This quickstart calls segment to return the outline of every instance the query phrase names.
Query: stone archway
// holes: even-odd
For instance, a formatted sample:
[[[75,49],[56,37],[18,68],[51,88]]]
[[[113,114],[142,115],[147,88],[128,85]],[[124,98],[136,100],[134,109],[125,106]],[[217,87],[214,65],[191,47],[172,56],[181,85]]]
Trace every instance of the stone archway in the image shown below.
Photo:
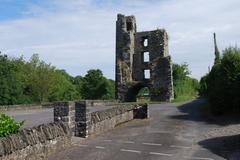
[[[125,101],[130,102],[134,102],[136,101],[136,97],[140,90],[145,87],[147,87],[149,86],[143,83],[138,83],[136,84],[135,84],[129,87],[126,94]]]

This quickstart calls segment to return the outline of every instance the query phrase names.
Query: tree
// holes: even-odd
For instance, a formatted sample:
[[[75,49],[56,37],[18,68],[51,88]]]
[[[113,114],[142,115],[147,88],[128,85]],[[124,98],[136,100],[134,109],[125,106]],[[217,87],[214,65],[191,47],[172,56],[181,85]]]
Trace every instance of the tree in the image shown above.
[[[44,63],[46,62],[40,60],[38,55],[36,54],[34,54],[30,59],[30,61],[25,65],[27,65],[30,72],[28,74],[28,81],[27,79],[29,86],[31,94],[32,93],[34,101],[37,102],[43,102],[48,101],[48,97],[50,92],[50,88],[54,85],[54,70],[56,69],[49,64]]]
[[[17,58],[9,58],[8,56],[0,54],[0,105],[12,104],[33,103],[39,103],[51,101],[57,101],[74,100],[83,98],[88,99],[114,99],[115,89],[115,85],[114,81],[109,79],[105,78],[100,70],[89,70],[85,77],[78,76],[74,77],[70,76],[65,70],[61,70],[57,69],[53,66],[41,60],[37,54],[33,54],[29,61],[25,61],[23,57]]]
[[[82,93],[83,87],[82,89],[84,82],[84,78],[81,76],[76,76],[75,78],[74,76],[73,83],[74,85],[78,94],[79,99],[83,98],[82,97]]]
[[[110,79],[107,79],[107,84],[106,88],[107,92],[106,91],[105,95],[103,95],[102,99],[115,99],[115,81]]]
[[[96,70],[92,69],[88,71],[84,78],[82,89],[82,91],[81,92],[84,99],[102,99],[105,94],[107,94],[107,80],[103,75],[101,70],[97,69]]]
[[[194,79],[190,77],[189,76],[190,72],[186,63],[182,64],[173,64],[173,77],[174,93],[175,101],[182,101],[193,98],[193,97],[197,95],[198,87],[199,87],[198,80]]]
[[[23,84],[21,81],[21,79],[18,74],[17,75],[19,69],[17,65],[13,62],[15,61],[9,59],[6,55],[1,55],[0,53],[0,103],[1,105],[8,104],[12,104],[21,103],[21,100],[23,96]]]
[[[184,63],[185,64],[173,64],[173,79],[176,83],[177,80],[182,80],[186,78],[190,73],[189,69],[188,68],[188,64]]]
[[[57,101],[62,100],[60,101],[67,100],[73,100],[78,99],[80,98],[77,91],[75,85],[71,83],[70,78],[71,80],[71,76],[67,74],[64,70],[55,70],[53,74],[54,74],[54,78],[53,79],[54,83],[52,84],[50,88],[48,100],[51,101]]]

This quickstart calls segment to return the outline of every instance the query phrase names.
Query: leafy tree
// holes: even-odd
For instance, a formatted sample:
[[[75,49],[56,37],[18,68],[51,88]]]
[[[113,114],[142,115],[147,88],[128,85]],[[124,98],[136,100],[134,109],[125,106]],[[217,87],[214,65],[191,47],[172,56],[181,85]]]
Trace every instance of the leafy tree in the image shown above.
[[[21,79],[17,73],[18,73],[19,69],[17,64],[13,63],[6,55],[1,55],[0,53],[0,76],[1,74],[0,83],[0,103],[1,105],[6,104],[15,104],[21,102],[21,98],[23,97],[23,84],[21,81]]]
[[[46,62],[40,60],[37,54],[34,54],[26,65],[28,66],[30,72],[28,74],[28,81],[27,79],[32,95],[33,93],[33,98],[35,102],[42,102],[47,101],[49,95],[50,89],[54,83],[54,70],[56,69],[49,64],[44,63]]]
[[[188,64],[184,63],[185,64],[173,64],[173,79],[175,83],[176,81],[185,79],[190,73],[189,69],[188,68]]]
[[[84,79],[82,76],[76,76],[75,78],[74,76],[73,83],[74,85],[78,94],[79,99],[83,98],[82,97],[82,92],[83,88],[81,87],[83,87]]]
[[[61,70],[57,69],[53,66],[41,60],[37,54],[33,54],[29,61],[25,61],[23,57],[17,58],[10,58],[5,55],[0,54],[0,76],[1,74],[0,83],[0,105],[12,104],[33,103],[38,103],[52,101],[72,100],[84,98],[87,99],[114,99],[115,93],[115,85],[114,81],[109,79],[105,78],[100,70],[89,70],[85,77],[78,76],[74,77],[70,76],[65,70]]]
[[[106,91],[105,95],[103,95],[102,99],[115,99],[115,81],[110,79],[107,80],[106,88],[107,92]]]
[[[51,101],[57,101],[62,100],[60,101],[66,100],[70,100],[79,99],[79,96],[75,86],[68,79],[72,77],[65,72],[66,71],[61,70],[57,70],[53,73],[54,77],[53,78],[54,84],[51,85],[50,91],[48,100]]]
[[[103,97],[107,92],[107,81],[105,77],[103,75],[101,70],[97,69],[95,70],[93,69],[88,71],[84,78],[83,87],[82,85],[82,90],[81,92],[84,99],[102,99]]]

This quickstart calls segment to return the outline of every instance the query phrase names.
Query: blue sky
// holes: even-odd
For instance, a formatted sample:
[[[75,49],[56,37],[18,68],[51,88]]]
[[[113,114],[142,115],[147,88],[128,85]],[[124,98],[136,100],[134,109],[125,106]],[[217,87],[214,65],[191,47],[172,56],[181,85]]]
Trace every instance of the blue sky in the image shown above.
[[[100,68],[107,77],[114,79],[115,45],[115,23],[118,12],[127,15],[135,15],[137,20],[137,31],[152,30],[158,28],[164,28],[168,31],[169,37],[169,48],[172,59],[175,63],[182,63],[187,62],[191,71],[192,76],[198,79],[206,73],[208,69],[213,63],[214,56],[213,37],[213,32],[217,32],[217,37],[218,45],[221,50],[230,45],[239,45],[240,41],[240,24],[239,20],[240,12],[239,8],[240,4],[240,0],[159,0],[80,0],[0,0],[0,51],[11,56],[18,56],[23,55],[27,60],[34,53],[38,53],[41,59],[58,67],[64,69],[72,75],[84,75],[86,71],[92,68]]]

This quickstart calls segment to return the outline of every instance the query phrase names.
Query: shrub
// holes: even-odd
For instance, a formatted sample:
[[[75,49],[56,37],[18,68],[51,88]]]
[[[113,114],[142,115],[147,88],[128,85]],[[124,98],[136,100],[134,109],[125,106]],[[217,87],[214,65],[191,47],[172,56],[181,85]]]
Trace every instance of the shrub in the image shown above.
[[[199,93],[200,95],[205,97],[206,95],[207,97],[208,87],[208,80],[209,74],[207,74],[201,78],[199,85],[200,85],[199,88]]]
[[[206,87],[206,95],[209,101],[210,105],[211,111],[216,114],[231,113],[229,112],[236,113],[240,113],[240,58],[240,49],[236,47],[228,47],[230,48],[226,48],[223,52],[223,56],[220,62],[215,64],[212,68],[211,72],[209,74],[205,79],[205,83],[204,81],[204,77],[201,84],[201,88],[205,89]]]
[[[23,125],[24,121],[18,122],[17,122],[12,118],[4,114],[0,114],[0,137],[4,137],[10,134],[12,134],[17,133],[21,126]]]

